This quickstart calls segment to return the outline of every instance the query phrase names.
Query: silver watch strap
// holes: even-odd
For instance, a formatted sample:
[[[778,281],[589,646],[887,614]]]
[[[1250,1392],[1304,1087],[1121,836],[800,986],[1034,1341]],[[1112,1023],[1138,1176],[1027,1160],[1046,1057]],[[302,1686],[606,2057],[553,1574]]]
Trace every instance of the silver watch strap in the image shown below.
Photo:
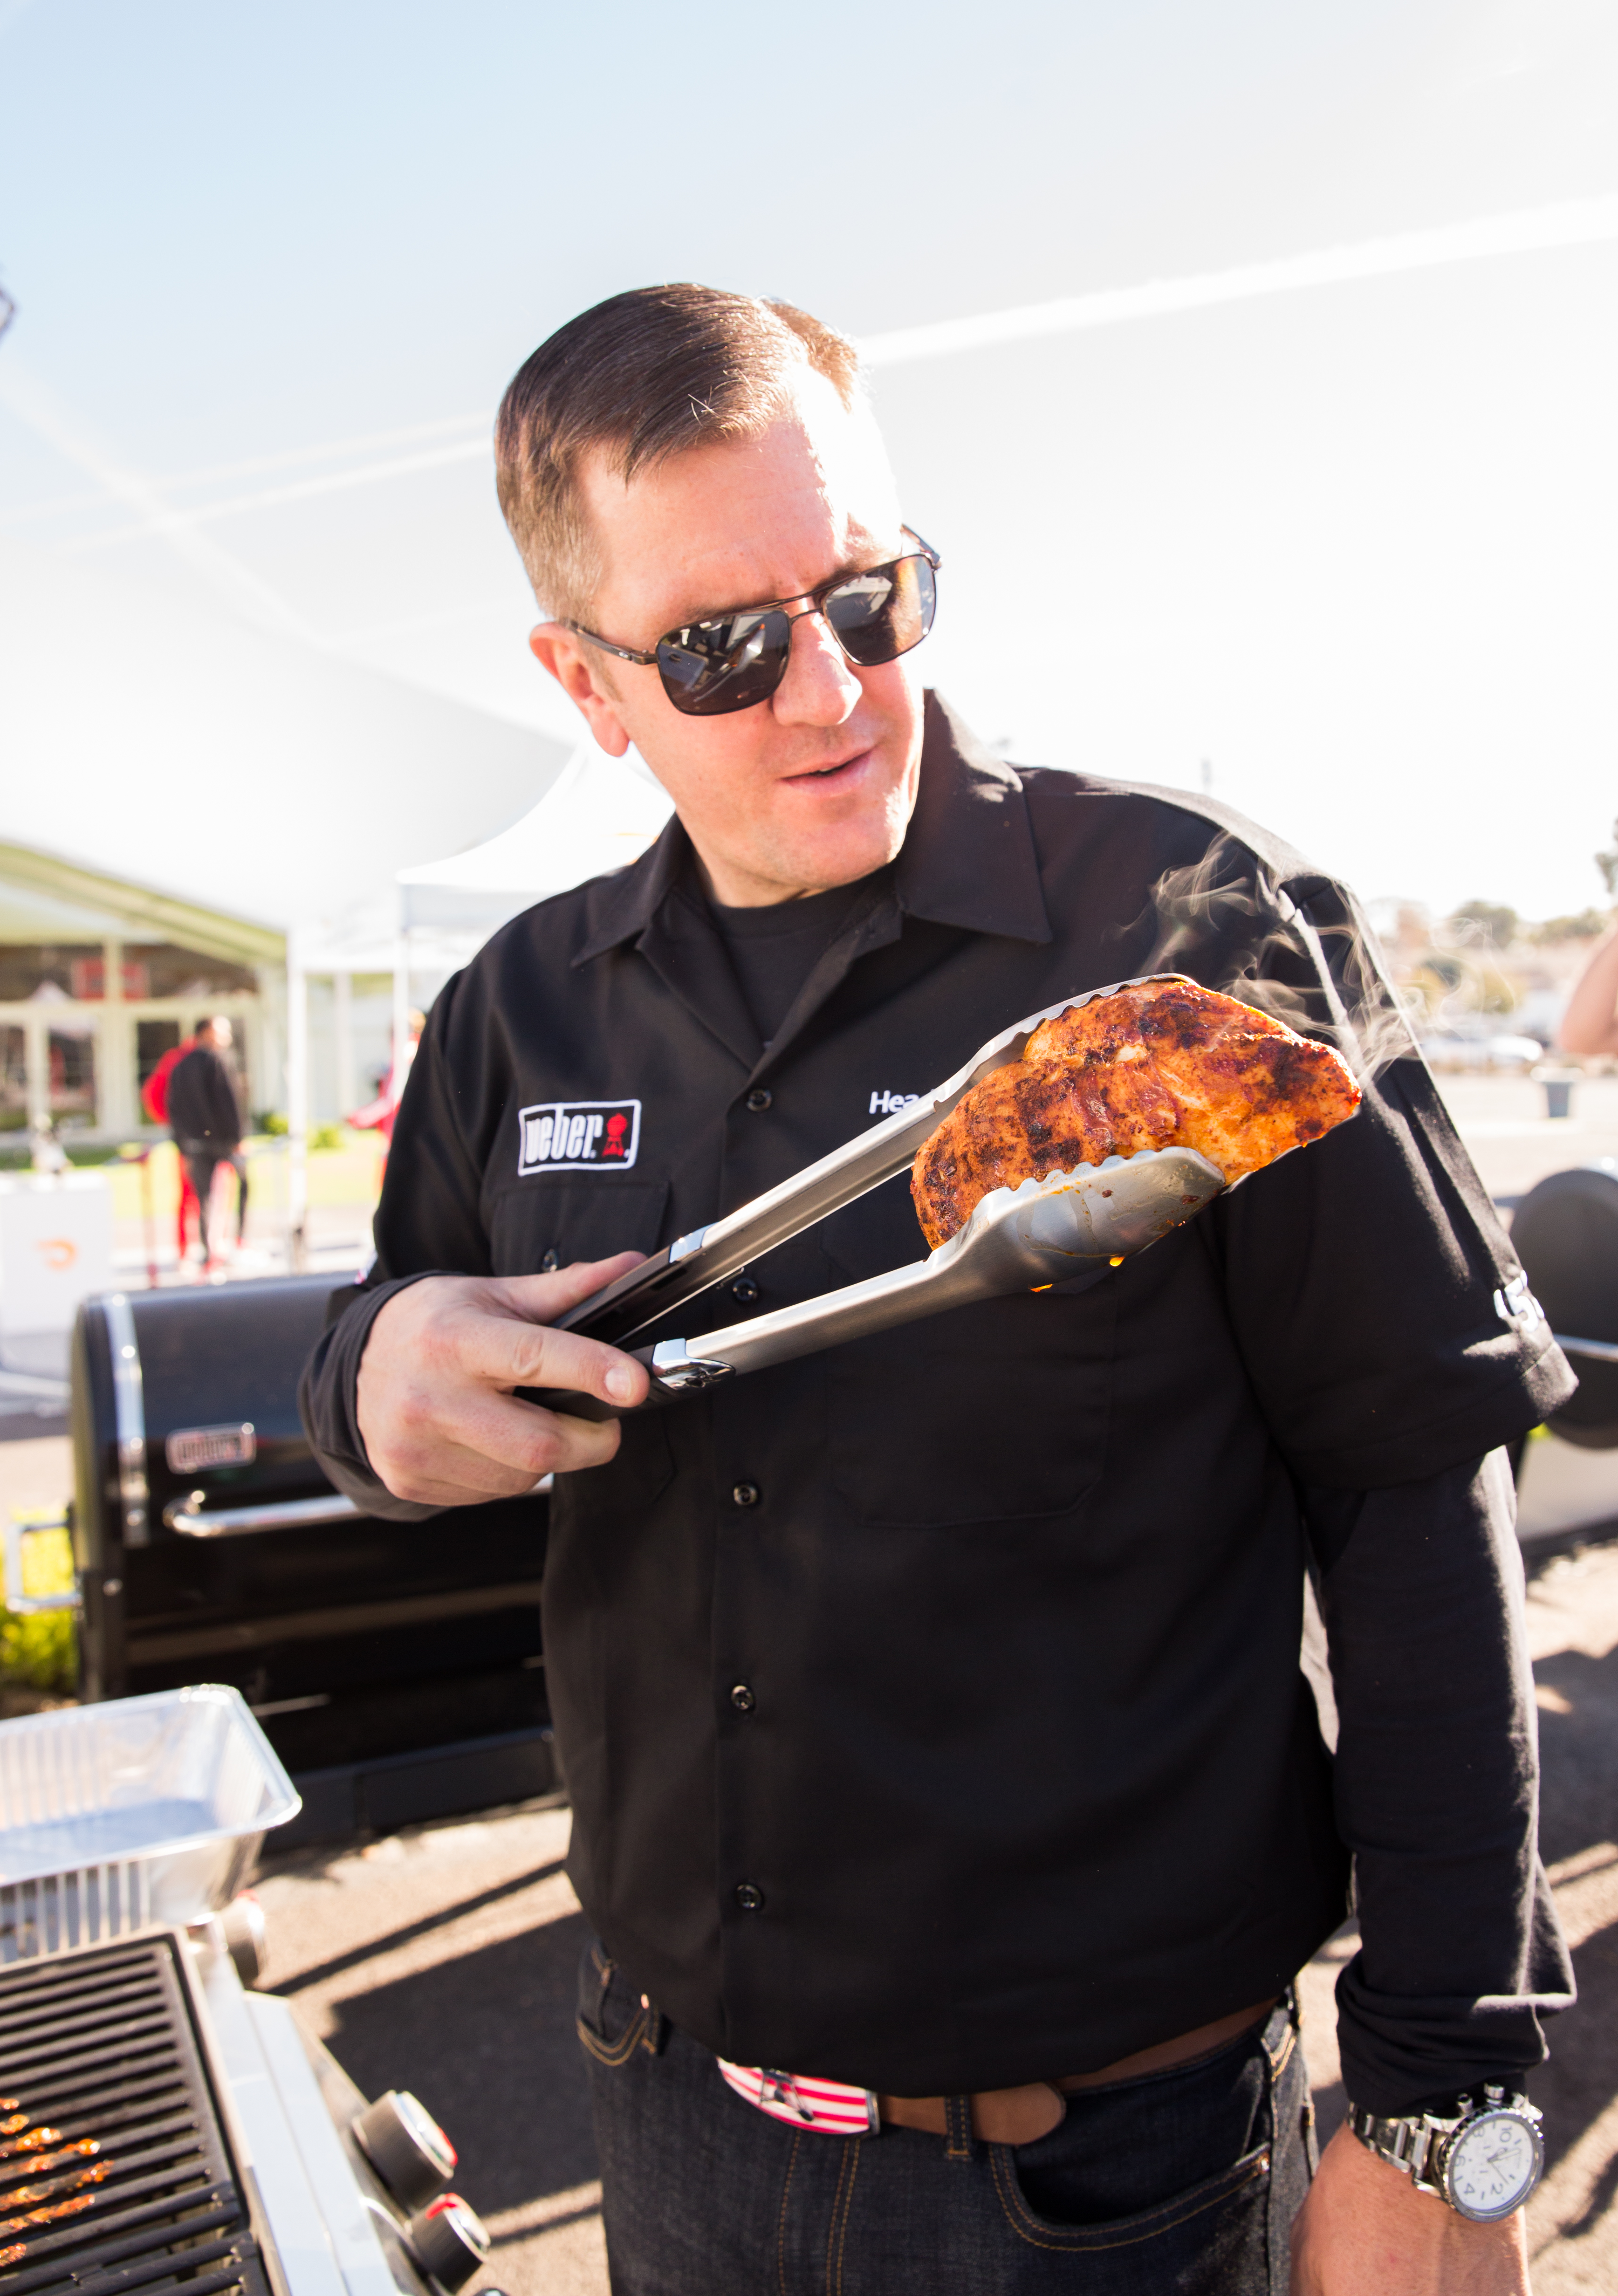
[[[1430,2173],[1439,2144],[1459,2128],[1466,2114],[1441,2117],[1431,2113],[1407,2117],[1381,2117],[1351,2104],[1347,2119],[1352,2134],[1368,2149],[1409,2177],[1416,2189],[1442,2196],[1441,2188]]]

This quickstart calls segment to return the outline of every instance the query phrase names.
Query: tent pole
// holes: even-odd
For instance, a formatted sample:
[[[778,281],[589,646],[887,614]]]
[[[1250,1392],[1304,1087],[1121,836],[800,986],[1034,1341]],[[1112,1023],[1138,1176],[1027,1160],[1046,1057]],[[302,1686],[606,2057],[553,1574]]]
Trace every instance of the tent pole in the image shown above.
[[[412,948],[411,927],[402,920],[397,939],[392,982],[391,1037],[391,1064],[392,1090],[396,1100],[409,1050],[409,1021],[411,1008],[410,977]]]
[[[358,1105],[359,1098],[355,1070],[352,1020],[352,974],[345,970],[333,973],[333,1023],[339,1107],[337,1112],[341,1121]]]
[[[288,1266],[292,1272],[300,1273],[307,1268],[308,1149],[309,1082],[308,993],[301,930],[294,925],[287,933],[287,1072],[288,1103],[287,1236]]]

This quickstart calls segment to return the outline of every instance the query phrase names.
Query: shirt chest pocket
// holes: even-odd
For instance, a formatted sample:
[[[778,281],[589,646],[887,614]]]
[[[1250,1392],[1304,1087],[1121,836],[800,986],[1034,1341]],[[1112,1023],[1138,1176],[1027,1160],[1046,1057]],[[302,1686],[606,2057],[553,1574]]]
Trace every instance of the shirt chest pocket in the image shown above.
[[[501,1276],[535,1274],[631,1249],[647,1255],[659,1246],[669,1194],[668,1181],[604,1175],[571,1178],[547,1176],[520,1183],[494,1205],[489,1233],[494,1272]]]
[[[1112,1412],[1117,1286],[1104,1270],[1047,1292],[1021,1293],[952,1310],[827,1352],[828,1448],[837,1492],[858,1521],[875,1525],[954,1525],[1067,1513],[1076,1509],[1101,1476]],[[903,1222],[891,1216],[880,1222],[889,1250],[879,1257],[877,1207],[883,1193],[828,1225],[825,1249],[832,1280],[843,1283],[916,1256],[914,1233],[902,1243]]]

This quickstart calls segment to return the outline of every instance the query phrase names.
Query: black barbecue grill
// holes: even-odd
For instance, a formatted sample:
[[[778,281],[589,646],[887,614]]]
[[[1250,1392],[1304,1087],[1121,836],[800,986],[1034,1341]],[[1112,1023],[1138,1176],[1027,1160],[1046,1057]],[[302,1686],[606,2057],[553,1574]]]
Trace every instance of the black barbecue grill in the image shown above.
[[[271,2296],[248,2195],[226,2136],[198,2035],[196,2009],[182,1954],[171,1935],[154,1935],[110,1948],[0,1972],[0,2289],[8,2296],[70,2289],[78,2296],[123,2296],[123,2292],[184,2292],[184,2296]]]
[[[547,1503],[539,1496],[449,1511],[420,1525],[366,1517],[334,1491],[314,1461],[299,1422],[295,1393],[303,1364],[321,1331],[336,1278],[307,1276],[98,1297],[81,1309],[74,1341],[75,1552],[82,1595],[81,1692],[94,1701],[209,1680],[239,1687],[303,1794],[304,1812],[277,1843],[396,1824],[550,1792],[555,1784],[538,1625]]]
[[[1524,1195],[1513,1216],[1512,1241],[1535,1298],[1580,1379],[1577,1393],[1547,1421],[1555,1433],[1581,1448],[1618,1448],[1618,1160],[1606,1160],[1548,1175]]]

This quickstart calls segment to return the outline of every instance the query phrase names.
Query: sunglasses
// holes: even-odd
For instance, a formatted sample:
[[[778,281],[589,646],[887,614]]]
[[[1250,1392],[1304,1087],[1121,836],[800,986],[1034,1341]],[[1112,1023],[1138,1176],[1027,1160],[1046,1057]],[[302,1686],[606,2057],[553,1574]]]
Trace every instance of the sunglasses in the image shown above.
[[[825,619],[848,660],[858,667],[875,667],[895,660],[921,643],[932,626],[936,607],[936,573],[941,559],[911,528],[905,529],[920,549],[875,568],[834,578],[800,597],[721,612],[669,632],[649,652],[624,647],[568,620],[563,627],[612,656],[637,666],[656,666],[670,704],[685,715],[723,715],[752,707],[774,694],[788,667],[793,621],[814,613]]]

